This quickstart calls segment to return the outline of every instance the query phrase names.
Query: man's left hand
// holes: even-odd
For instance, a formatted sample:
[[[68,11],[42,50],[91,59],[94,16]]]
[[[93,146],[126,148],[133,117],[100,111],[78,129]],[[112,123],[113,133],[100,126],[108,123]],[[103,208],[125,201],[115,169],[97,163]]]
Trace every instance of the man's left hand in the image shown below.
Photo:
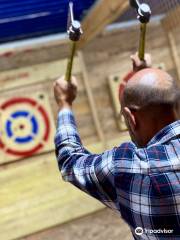
[[[138,53],[137,53],[133,55],[132,54],[131,59],[133,63],[133,71],[136,72],[141,70],[145,68],[151,68],[152,66],[152,59],[150,54],[145,54],[143,62],[142,59],[141,61],[138,55]]]
[[[67,82],[64,77],[62,77],[60,78],[54,82],[54,93],[55,99],[61,111],[62,108],[71,108],[72,106],[72,104],[75,99],[77,95],[77,82],[75,77],[72,77],[71,82]]]

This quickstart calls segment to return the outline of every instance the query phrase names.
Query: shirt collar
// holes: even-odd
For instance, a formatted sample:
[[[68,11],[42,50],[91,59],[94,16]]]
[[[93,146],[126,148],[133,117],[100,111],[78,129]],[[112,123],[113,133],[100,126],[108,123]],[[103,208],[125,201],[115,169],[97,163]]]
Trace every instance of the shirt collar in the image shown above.
[[[151,140],[147,145],[148,146],[161,143],[161,144],[166,142],[167,141],[168,141],[173,138],[177,137],[179,135],[180,137],[180,120],[179,120],[175,122],[174,122],[171,124],[167,126],[157,133]]]

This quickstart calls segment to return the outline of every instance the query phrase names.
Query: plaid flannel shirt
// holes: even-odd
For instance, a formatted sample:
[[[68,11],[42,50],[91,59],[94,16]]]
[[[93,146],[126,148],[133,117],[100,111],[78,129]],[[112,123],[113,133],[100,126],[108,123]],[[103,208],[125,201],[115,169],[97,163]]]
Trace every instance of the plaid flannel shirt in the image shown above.
[[[109,151],[99,154],[92,154],[83,147],[77,129],[73,113],[69,109],[65,109],[59,112],[57,133],[55,139],[56,150],[58,165],[64,180],[71,183],[80,189],[109,207],[119,212],[120,215],[129,226],[135,239],[148,239],[153,240],[160,239],[162,240],[167,239],[176,240],[180,239],[180,121],[175,122],[161,130],[148,144],[145,148],[138,148],[131,142],[125,143]]]

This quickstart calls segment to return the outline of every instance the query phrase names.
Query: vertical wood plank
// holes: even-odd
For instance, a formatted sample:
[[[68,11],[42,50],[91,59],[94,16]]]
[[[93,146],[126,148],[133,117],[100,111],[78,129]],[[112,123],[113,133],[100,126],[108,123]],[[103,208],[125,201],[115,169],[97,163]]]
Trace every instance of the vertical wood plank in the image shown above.
[[[90,80],[88,76],[87,70],[86,68],[84,59],[83,54],[80,50],[78,53],[78,55],[81,66],[83,77],[84,83],[88,98],[92,114],[95,126],[96,126],[97,133],[100,140],[103,144],[105,149],[107,145],[106,146],[105,136],[103,131],[101,125],[98,114],[95,102],[93,95],[93,93],[89,81],[90,83]]]

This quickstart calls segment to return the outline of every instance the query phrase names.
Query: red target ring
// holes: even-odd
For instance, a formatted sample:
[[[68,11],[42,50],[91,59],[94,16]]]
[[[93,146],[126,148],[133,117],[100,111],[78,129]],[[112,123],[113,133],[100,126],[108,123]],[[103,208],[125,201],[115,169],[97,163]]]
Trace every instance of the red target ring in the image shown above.
[[[48,116],[45,110],[39,103],[32,99],[28,98],[13,98],[3,103],[0,107],[0,109],[2,112],[7,110],[8,108],[19,105],[20,104],[25,104],[33,108],[34,109],[35,108],[38,113],[39,114],[40,114],[42,119],[43,119],[44,128],[45,130],[40,143],[39,143],[35,146],[32,148],[25,151],[21,150],[14,149],[10,148],[7,146],[6,145],[0,137],[0,148],[4,150],[6,153],[14,156],[23,157],[27,157],[31,156],[35,154],[43,148],[45,143],[48,141],[50,134],[50,121]]]

